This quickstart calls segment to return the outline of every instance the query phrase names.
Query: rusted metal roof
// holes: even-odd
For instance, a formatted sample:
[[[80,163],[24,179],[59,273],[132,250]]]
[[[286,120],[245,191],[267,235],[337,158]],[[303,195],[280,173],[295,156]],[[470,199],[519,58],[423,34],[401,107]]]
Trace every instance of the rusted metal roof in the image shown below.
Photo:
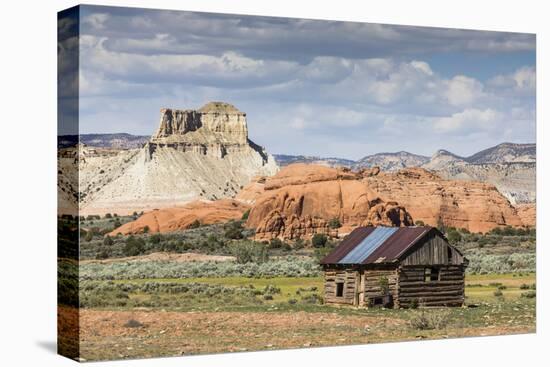
[[[410,248],[431,231],[437,231],[434,227],[423,226],[421,227],[359,227],[354,230],[328,255],[321,262],[321,264],[359,264],[390,263],[397,260]]]
[[[374,231],[375,227],[358,227],[345,237],[344,239],[331,253],[321,260],[321,264],[336,264],[354,248],[366,237],[372,232]]]
[[[338,263],[343,264],[356,264],[361,263],[365,260],[390,237],[399,229],[395,227],[376,227],[368,236],[364,237],[362,241],[344,256]]]

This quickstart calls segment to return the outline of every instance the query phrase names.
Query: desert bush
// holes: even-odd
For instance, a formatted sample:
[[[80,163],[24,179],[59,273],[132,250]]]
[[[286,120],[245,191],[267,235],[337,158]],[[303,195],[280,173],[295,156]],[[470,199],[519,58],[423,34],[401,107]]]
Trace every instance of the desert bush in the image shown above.
[[[499,289],[498,289],[494,291],[493,294],[496,297],[501,297],[503,296],[503,292]]]
[[[124,327],[129,328],[140,328],[144,326],[142,323],[134,319],[129,319],[124,325]]]
[[[169,278],[173,279],[180,278],[203,277],[232,277],[236,276],[247,277],[312,277],[321,275],[321,270],[316,260],[305,258],[287,257],[282,259],[272,260],[259,264],[254,262],[240,263],[233,261],[227,261],[221,262],[207,261],[187,263],[182,263],[166,261],[153,261],[145,262],[131,261],[100,264],[89,263],[80,265],[80,280],[106,280],[129,279],[162,278]]]
[[[409,321],[411,328],[418,330],[439,330],[445,328],[449,323],[451,314],[449,310],[431,309],[421,309],[415,312]]]
[[[335,217],[331,219],[328,224],[329,224],[329,227],[335,229],[340,228],[342,226],[340,221],[338,217]]]
[[[243,233],[244,229],[241,222],[236,221],[232,221],[228,223],[227,223],[225,227],[225,229],[224,236],[229,239],[241,239],[244,237]]]
[[[103,244],[105,246],[109,246],[109,247],[113,245],[113,241],[111,237],[107,235],[107,236],[104,237]]]
[[[321,248],[325,246],[328,240],[327,236],[326,235],[317,233],[318,234],[314,234],[311,241],[314,248]]]
[[[461,241],[462,237],[460,233],[456,230],[453,227],[453,230],[449,230],[447,233],[447,238],[451,244],[455,244]]]
[[[160,243],[163,239],[163,236],[159,233],[155,233],[149,237],[149,242],[152,244],[156,245]]]
[[[418,226],[425,226],[425,223],[421,220],[417,220],[416,222],[415,220],[415,225]]]
[[[266,246],[260,243],[252,241],[241,241],[231,245],[231,249],[233,254],[236,258],[237,262],[242,264],[250,262],[260,264],[268,261],[268,252]]]
[[[323,304],[324,300],[323,299],[319,294],[315,293],[311,293],[301,297],[301,302],[309,304]]]
[[[132,236],[129,236],[126,240],[125,246],[124,247],[123,252],[125,256],[137,256],[145,252],[145,241],[141,238],[136,237]]]
[[[244,222],[245,221],[248,219],[250,213],[250,209],[249,209],[247,210],[243,213],[243,214],[241,218]]]
[[[84,239],[87,243],[88,242],[92,241],[93,237],[93,233],[90,229],[89,231],[86,231],[86,233],[84,237]]]
[[[277,238],[272,238],[269,242],[269,248],[272,249],[278,249],[283,247],[283,242],[281,239]]]
[[[201,222],[197,219],[195,220],[189,225],[188,229],[195,229],[201,227]]]
[[[299,250],[304,248],[305,246],[305,242],[304,240],[300,238],[295,241],[292,247],[295,250]]]
[[[529,291],[527,292],[521,293],[521,297],[526,298],[535,298],[536,296],[536,291]]]
[[[522,290],[526,290],[529,289],[529,285],[524,283],[522,284],[521,284],[519,288]]]
[[[516,253],[508,255],[489,255],[476,253],[474,254],[468,254],[467,257],[470,262],[467,269],[468,273],[476,274],[485,273],[509,273],[532,272],[536,270],[536,253]]]
[[[103,250],[99,252],[96,256],[96,259],[100,260],[109,258],[110,257],[110,253],[107,249],[103,249]]]

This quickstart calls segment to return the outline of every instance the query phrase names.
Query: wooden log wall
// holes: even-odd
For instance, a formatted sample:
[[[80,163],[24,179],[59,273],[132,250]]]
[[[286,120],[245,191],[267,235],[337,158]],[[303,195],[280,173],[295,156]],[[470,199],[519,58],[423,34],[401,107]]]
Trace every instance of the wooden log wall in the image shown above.
[[[398,274],[396,269],[373,269],[371,270],[365,270],[364,273],[365,278],[364,299],[365,305],[368,305],[369,299],[376,297],[380,297],[384,295],[380,286],[380,282],[382,278],[388,278],[389,292],[392,296],[396,306],[398,303]]]
[[[426,238],[419,246],[415,246],[415,250],[405,257],[401,263],[401,265],[407,266],[431,264],[434,265],[462,265],[464,261],[463,256],[453,247],[448,244],[446,240],[436,235],[432,235]],[[451,252],[451,256],[449,259],[449,250]]]
[[[400,307],[409,307],[415,302],[419,307],[426,306],[462,306],[464,302],[464,289],[465,285],[464,274],[464,266],[459,266],[450,265],[439,267],[439,280],[425,281],[425,271],[426,267],[401,267],[398,271],[398,298]]]
[[[324,297],[325,303],[329,303],[348,304],[352,305],[356,303],[357,284],[358,286],[357,278],[358,272],[352,269],[325,269],[325,276]],[[343,297],[337,297],[336,293],[337,287],[336,283],[343,283]]]

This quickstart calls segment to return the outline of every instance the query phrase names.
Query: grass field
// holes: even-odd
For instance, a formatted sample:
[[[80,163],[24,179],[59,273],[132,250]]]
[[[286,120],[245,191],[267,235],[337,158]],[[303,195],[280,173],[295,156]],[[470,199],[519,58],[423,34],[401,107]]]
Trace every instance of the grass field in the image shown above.
[[[120,280],[109,283],[115,286],[141,290],[135,293],[129,291],[128,303],[113,306],[86,308],[80,311],[81,349],[83,359],[94,360],[256,350],[349,344],[359,344],[409,340],[509,334],[535,332],[536,298],[527,298],[521,294],[534,292],[535,274],[504,274],[472,275],[467,277],[466,308],[438,308],[407,310],[365,309],[324,305],[313,300],[312,293],[322,298],[322,277],[284,278],[250,278],[242,277]],[[423,329],[416,326],[419,319],[428,317],[438,320],[436,327]],[[153,295],[142,290],[161,289]],[[138,305],[146,299],[148,307]],[[500,289],[502,295],[496,296],[495,292]],[[273,297],[265,300],[266,293]],[[61,309],[62,314],[70,311]]]

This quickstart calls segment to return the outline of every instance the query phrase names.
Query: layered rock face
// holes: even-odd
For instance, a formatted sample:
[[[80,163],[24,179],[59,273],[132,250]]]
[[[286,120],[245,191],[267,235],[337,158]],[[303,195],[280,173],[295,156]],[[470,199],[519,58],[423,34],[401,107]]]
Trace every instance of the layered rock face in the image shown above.
[[[249,215],[246,225],[256,229],[256,240],[262,240],[277,237],[288,239],[308,237],[316,233],[321,233],[334,236],[351,231],[352,227],[371,225],[404,226],[413,224],[412,218],[403,206],[394,201],[385,201],[367,186],[363,180],[363,174],[324,166],[300,164],[293,164],[284,168],[276,175],[265,180],[263,190],[256,199]],[[259,183],[255,182],[256,189],[244,188],[248,192],[258,192],[257,187]],[[340,222],[341,229],[334,225],[336,221]]]
[[[260,175],[270,176],[277,172],[278,168],[273,158],[265,150],[248,139],[246,115],[227,103],[212,102],[197,110],[178,110],[162,109],[161,114],[160,125],[157,131],[143,148],[118,151],[114,154],[88,155],[85,160],[80,161],[81,212],[85,215],[111,213],[125,214],[140,211],[179,206],[195,200],[214,200],[233,197],[254,177]]]
[[[527,204],[522,204],[516,205],[516,210],[522,221],[525,226],[532,227],[532,228],[536,227],[536,203],[531,203]]]
[[[156,133],[152,136],[149,145],[152,152],[158,146],[169,146],[183,152],[189,151],[221,158],[229,153],[238,151],[249,144],[246,114],[229,104],[221,102],[210,102],[198,110],[184,110],[162,109],[159,127]],[[263,157],[267,160],[267,156]]]
[[[524,225],[517,211],[503,195],[492,184],[470,181],[446,180],[421,168],[409,168],[393,173],[381,173],[375,176],[366,177],[365,181],[368,186],[384,198],[390,198],[405,206],[415,220],[421,220],[427,225],[436,226],[440,224],[460,228],[465,228],[472,232],[486,232],[496,227],[509,225],[518,227]]]
[[[239,201],[229,199],[217,200],[219,201],[209,202],[196,201],[189,203],[182,207],[168,208],[147,212],[134,221],[125,224],[108,234],[112,236],[119,234],[125,235],[143,233],[147,226],[149,233],[169,232],[188,229],[194,225],[197,221],[202,225],[226,222],[230,220],[240,219],[245,211],[251,207]]]

